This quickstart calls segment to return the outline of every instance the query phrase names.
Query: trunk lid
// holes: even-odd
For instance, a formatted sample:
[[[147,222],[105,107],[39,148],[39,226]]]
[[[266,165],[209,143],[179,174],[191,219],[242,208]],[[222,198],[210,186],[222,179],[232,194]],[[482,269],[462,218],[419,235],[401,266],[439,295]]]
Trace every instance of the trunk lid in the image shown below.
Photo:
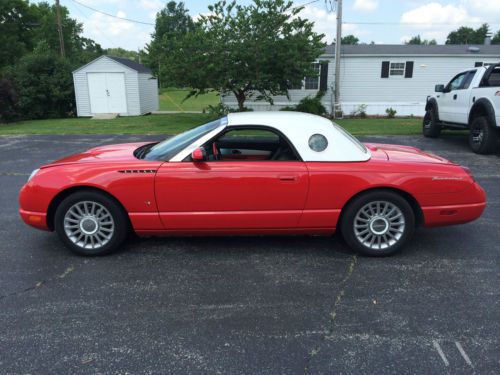
[[[387,159],[391,161],[424,163],[441,164],[455,164],[448,160],[437,155],[423,151],[417,148],[409,146],[385,144],[370,143],[365,145],[371,152],[376,154],[382,152],[387,156]]]

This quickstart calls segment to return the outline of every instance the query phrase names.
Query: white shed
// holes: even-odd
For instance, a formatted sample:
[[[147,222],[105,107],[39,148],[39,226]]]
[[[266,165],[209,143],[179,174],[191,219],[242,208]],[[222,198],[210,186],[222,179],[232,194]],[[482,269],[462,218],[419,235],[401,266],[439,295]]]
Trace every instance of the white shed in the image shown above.
[[[83,117],[106,113],[124,116],[133,116],[145,114],[158,110],[159,104],[157,79],[152,74],[150,69],[134,61],[124,58],[104,55],[73,71],[73,77],[77,110],[77,116]]]

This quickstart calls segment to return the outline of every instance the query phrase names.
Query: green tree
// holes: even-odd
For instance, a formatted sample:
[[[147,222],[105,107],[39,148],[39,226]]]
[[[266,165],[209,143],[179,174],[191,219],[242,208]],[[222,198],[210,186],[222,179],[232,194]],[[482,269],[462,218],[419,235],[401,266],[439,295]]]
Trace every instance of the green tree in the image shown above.
[[[405,42],[406,45],[436,45],[437,43],[435,39],[428,40],[426,39],[421,39],[420,35],[416,35],[418,36],[415,36],[406,41]]]
[[[15,119],[16,116],[17,94],[11,81],[4,78],[0,80],[0,123],[9,121]]]
[[[156,14],[155,29],[152,35],[152,39],[150,43],[146,45],[145,49],[141,55],[145,64],[151,68],[156,75],[160,78],[160,82],[163,87],[172,86],[178,86],[178,82],[174,79],[173,70],[177,62],[174,58],[177,40],[187,33],[194,31],[194,23],[183,2],[176,3],[175,1],[169,1],[161,11]]]
[[[0,0],[0,71],[7,66],[14,64],[19,58],[31,50],[34,46],[33,38],[38,25],[38,21],[36,16],[26,0]]]
[[[313,32],[313,23],[298,16],[303,7],[294,8],[292,1],[278,0],[254,0],[252,4],[246,6],[238,5],[234,2],[221,1],[209,7],[210,15],[201,16],[198,26],[193,32],[188,33],[177,43],[173,58],[177,61],[175,75],[184,86],[193,88],[191,95],[196,95],[210,91],[218,91],[222,94],[231,93],[235,95],[240,110],[245,110],[245,101],[252,97],[272,103],[272,95],[288,95],[288,88],[292,85],[300,84],[304,76],[315,76],[311,64],[324,50],[323,36]]]
[[[68,61],[46,50],[45,54],[29,54],[22,57],[18,63],[6,71],[6,78],[10,80],[13,84],[18,96],[17,98],[16,111],[19,117],[25,119],[56,118],[70,116],[74,111],[74,91],[71,72],[72,68]]]
[[[495,34],[494,35],[492,39],[492,44],[500,44],[500,30]]]
[[[62,31],[63,29],[65,51],[67,59],[75,66],[88,62],[103,53],[101,46],[90,39],[86,38],[81,35],[83,31],[83,25],[69,16],[69,12],[66,7],[61,6]],[[37,19],[39,24],[34,35],[33,44],[35,46],[40,43],[46,43],[50,51],[58,54],[60,50],[58,31],[56,25],[56,6],[45,2],[35,3],[30,6]]]
[[[355,45],[359,44],[359,38],[353,35],[347,35],[341,38],[341,44],[348,45]]]
[[[489,31],[489,26],[485,23],[478,28],[474,30],[473,28],[463,26],[456,30],[449,33],[445,44],[483,44],[486,37]]]
[[[103,52],[107,55],[126,58],[138,62],[140,62],[140,56],[139,52],[130,50],[127,50],[120,47],[116,48],[108,48]]]

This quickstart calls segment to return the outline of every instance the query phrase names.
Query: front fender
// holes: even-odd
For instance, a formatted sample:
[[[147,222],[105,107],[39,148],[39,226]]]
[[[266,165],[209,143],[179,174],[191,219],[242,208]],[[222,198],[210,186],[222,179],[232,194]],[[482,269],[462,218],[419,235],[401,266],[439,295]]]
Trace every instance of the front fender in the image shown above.
[[[155,173],[161,162],[150,162],[146,167],[144,163],[121,165],[99,165],[87,163],[53,166],[42,168],[21,190],[19,196],[20,209],[32,212],[47,213],[49,207],[54,198],[66,190],[77,187],[89,187],[99,189],[109,194],[119,201],[127,212],[157,212],[154,188]],[[149,173],[127,173],[132,170],[144,170]]]
[[[436,117],[437,120],[439,120],[439,114],[438,105],[437,101],[435,97],[430,97],[427,101],[425,108],[426,111],[432,108],[434,110]]]

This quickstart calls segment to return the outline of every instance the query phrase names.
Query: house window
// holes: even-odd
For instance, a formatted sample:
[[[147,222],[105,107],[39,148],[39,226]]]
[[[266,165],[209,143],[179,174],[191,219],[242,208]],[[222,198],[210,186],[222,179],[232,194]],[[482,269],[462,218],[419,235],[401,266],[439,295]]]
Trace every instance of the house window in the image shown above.
[[[319,88],[319,82],[320,64],[315,62],[312,66],[312,67],[315,73],[315,75],[310,77],[306,77],[305,80],[305,89],[308,90],[318,90]]]
[[[390,76],[404,76],[405,72],[405,63],[403,62],[391,62],[390,64],[390,68],[389,72]]]

